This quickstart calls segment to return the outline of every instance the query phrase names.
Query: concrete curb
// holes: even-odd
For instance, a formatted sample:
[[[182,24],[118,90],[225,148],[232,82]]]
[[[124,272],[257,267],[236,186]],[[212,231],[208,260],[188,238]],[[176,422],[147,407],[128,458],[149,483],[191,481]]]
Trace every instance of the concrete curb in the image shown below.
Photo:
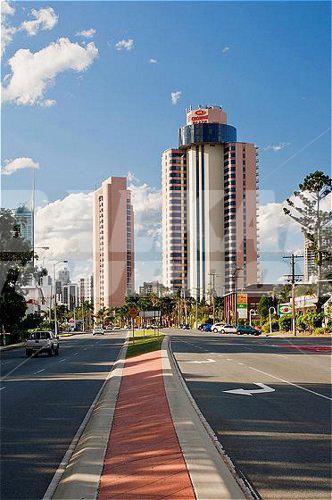
[[[86,415],[52,480],[42,500],[59,499],[65,500],[74,499],[97,499],[100,479],[104,465],[104,461],[120,386],[128,344],[128,336],[121,350],[118,357]]]
[[[197,500],[256,500],[261,498],[246,479],[237,469],[223,448],[214,432],[199,409],[186,384],[170,347],[169,337],[165,337],[162,347],[163,355],[163,372],[165,388],[175,427],[196,495]]]

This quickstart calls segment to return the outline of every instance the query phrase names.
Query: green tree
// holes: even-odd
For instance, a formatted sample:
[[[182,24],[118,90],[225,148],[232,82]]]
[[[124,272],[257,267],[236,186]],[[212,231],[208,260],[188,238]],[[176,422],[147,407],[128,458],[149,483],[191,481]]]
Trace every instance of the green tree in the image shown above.
[[[292,327],[292,316],[289,314],[285,315],[282,315],[279,319],[279,324],[280,330],[285,331],[290,331]]]
[[[257,307],[257,312],[260,317],[261,321],[261,325],[262,324],[268,319],[269,315],[269,308],[271,307],[275,307],[274,299],[270,296],[262,296]]]
[[[20,235],[19,227],[15,218],[12,214],[10,210],[2,209],[0,211],[0,331],[6,330],[11,332],[17,330],[19,324],[25,314],[27,308],[25,300],[20,287],[21,283],[25,281],[32,272],[31,264],[33,255],[29,242],[25,241]]]
[[[315,171],[304,178],[303,183],[299,183],[299,190],[294,192],[295,201],[286,199],[288,207],[284,207],[283,211],[300,225],[301,229],[305,236],[311,243],[311,247],[314,252],[317,271],[317,287],[318,305],[321,306],[321,289],[322,271],[324,264],[328,263],[328,268],[331,260],[331,227],[332,211],[322,211],[321,206],[322,200],[332,192],[332,179],[322,171]]]

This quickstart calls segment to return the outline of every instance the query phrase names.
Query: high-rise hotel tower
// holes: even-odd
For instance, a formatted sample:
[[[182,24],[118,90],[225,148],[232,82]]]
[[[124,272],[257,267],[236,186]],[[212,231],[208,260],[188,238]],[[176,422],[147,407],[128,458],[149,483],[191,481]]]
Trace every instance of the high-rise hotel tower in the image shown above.
[[[187,124],[179,129],[179,148],[165,151],[162,156],[162,184],[163,268],[163,284],[172,290],[189,289],[189,293],[194,297],[207,298],[213,293],[219,296],[257,282],[257,191],[258,165],[255,144],[237,142],[237,133],[234,127],[227,124],[227,116],[223,109],[216,105],[187,110]]]
[[[103,182],[100,188],[94,192],[94,214],[93,221],[94,243],[94,307],[96,313],[103,307],[122,306],[126,296],[134,293],[134,215],[131,200],[131,191],[127,189],[127,181],[125,177],[111,177]]]

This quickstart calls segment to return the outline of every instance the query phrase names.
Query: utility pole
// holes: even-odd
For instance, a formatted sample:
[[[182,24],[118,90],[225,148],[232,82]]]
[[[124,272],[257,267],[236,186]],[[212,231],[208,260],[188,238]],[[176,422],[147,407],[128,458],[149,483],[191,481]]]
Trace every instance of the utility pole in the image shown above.
[[[292,287],[292,330],[295,337],[296,335],[296,318],[295,297],[295,286],[296,282],[300,281],[303,276],[302,274],[296,274],[295,271],[295,265],[296,259],[303,258],[303,256],[301,255],[296,255],[293,253],[289,256],[284,256],[283,259],[290,259],[291,269],[291,274],[287,275],[285,275],[286,279],[291,283]]]

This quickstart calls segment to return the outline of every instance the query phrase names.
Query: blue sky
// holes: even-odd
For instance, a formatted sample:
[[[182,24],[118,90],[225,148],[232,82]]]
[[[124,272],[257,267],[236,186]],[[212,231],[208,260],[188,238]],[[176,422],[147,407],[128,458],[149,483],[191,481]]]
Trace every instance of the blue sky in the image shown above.
[[[36,53],[61,37],[80,44],[93,42],[98,50],[98,55],[83,73],[70,70],[59,73],[42,97],[56,101],[55,106],[19,105],[12,102],[5,103],[2,116],[2,159],[8,160],[20,157],[30,157],[40,165],[37,175],[37,184],[45,199],[52,201],[64,197],[70,192],[89,191],[110,175],[126,175],[130,170],[142,181],[156,188],[160,188],[160,155],[162,150],[177,145],[177,129],[184,122],[186,106],[206,103],[222,105],[228,114],[228,122],[238,128],[238,140],[253,142],[260,147],[260,173],[263,201],[283,201],[297,186],[305,174],[316,169],[330,171],[330,4],[326,2],[43,2],[15,2],[15,15],[8,17],[11,24],[18,25],[29,17],[30,10],[51,6],[58,16],[58,23],[50,30],[40,30],[36,36],[29,36],[23,31],[18,31],[8,46],[3,61],[2,76],[11,72],[7,62],[21,47]],[[31,184],[31,171],[23,170],[9,176],[2,176],[5,204],[12,205],[20,198],[16,191],[28,189]],[[133,50],[116,50],[115,43],[133,39]],[[97,31],[91,40],[75,36],[77,32],[92,28]],[[181,90],[181,97],[175,106],[171,104],[170,93]]]

